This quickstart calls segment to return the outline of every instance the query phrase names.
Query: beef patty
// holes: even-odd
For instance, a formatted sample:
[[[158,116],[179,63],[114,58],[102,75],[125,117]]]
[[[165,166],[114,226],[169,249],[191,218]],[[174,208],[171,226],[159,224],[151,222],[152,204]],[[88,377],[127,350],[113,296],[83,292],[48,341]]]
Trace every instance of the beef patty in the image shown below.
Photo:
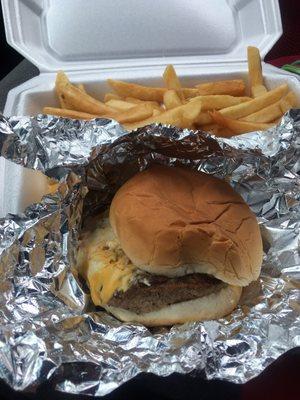
[[[132,311],[138,314],[145,313],[160,309],[172,304],[200,298],[219,291],[226,286],[226,283],[206,274],[195,273],[186,276],[175,278],[147,274],[146,283],[142,281],[138,281],[132,284],[126,292],[116,292],[107,305],[113,306]]]

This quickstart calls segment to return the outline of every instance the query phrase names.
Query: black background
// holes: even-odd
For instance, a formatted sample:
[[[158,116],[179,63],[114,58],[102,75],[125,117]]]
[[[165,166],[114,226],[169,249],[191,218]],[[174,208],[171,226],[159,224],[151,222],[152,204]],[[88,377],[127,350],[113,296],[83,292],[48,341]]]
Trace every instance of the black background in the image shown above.
[[[19,63],[23,60],[23,57],[19,54],[11,47],[6,43],[6,39],[5,35],[4,28],[2,13],[2,8],[0,7],[1,11],[0,20],[0,55],[1,53],[0,61],[1,59],[0,66],[0,80],[6,75]]]
[[[142,374],[122,386],[111,394],[104,398],[108,400],[122,399],[126,400],[171,399],[183,399],[187,400],[191,399],[208,400],[218,399],[223,400],[233,400],[237,399],[246,400],[275,400],[279,399],[290,400],[300,400],[300,348],[295,348],[281,357],[271,365],[257,378],[244,385],[237,385],[219,381],[205,381],[201,375],[193,374],[185,376],[174,374],[166,378],[160,378],[150,374]],[[280,2],[284,34],[267,56],[265,60],[271,60],[280,57],[299,54],[300,59],[300,0],[281,0]],[[0,400],[14,399],[61,400],[91,398],[84,396],[73,396],[60,393],[54,391],[55,377],[50,382],[39,387],[36,394],[15,392],[0,380]],[[1,53],[0,72],[0,80],[8,73],[24,58],[6,44],[3,22],[1,13],[0,18],[0,49]]]

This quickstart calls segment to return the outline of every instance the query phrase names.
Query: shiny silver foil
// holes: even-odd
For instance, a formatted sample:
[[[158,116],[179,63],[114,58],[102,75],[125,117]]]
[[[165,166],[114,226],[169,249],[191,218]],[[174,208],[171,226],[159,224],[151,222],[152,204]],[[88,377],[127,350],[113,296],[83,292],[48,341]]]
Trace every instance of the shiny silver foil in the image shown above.
[[[176,372],[186,373],[196,369],[205,372],[208,379],[220,378],[235,382],[245,382],[254,377],[281,354],[300,343],[300,258],[299,254],[300,226],[300,182],[299,178],[300,110],[291,110],[277,127],[266,132],[256,132],[229,139],[215,138],[204,133],[159,126],[149,126],[128,134],[114,121],[98,119],[87,122],[64,119],[42,115],[35,117],[16,117],[0,120],[0,154],[8,159],[27,167],[40,170],[60,181],[58,192],[44,197],[41,203],[30,206],[23,215],[10,215],[0,221],[0,377],[17,390],[33,390],[41,381],[50,380],[58,390],[79,394],[104,395],[141,372],[150,372],[163,376]],[[239,307],[229,316],[220,320],[186,324],[152,331],[140,325],[123,324],[103,311],[92,307],[86,286],[77,275],[75,261],[78,236],[83,218],[106,208],[118,187],[136,172],[147,167],[152,161],[172,165],[182,164],[227,179],[244,198],[256,214],[260,224],[264,242],[264,261],[260,279],[245,289]]]

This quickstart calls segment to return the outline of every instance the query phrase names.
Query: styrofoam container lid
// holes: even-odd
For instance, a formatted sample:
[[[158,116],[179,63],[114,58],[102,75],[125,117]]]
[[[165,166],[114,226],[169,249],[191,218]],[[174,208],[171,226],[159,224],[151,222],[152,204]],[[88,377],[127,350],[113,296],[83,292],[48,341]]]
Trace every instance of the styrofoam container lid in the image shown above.
[[[281,20],[278,0],[97,0],[2,0],[7,42],[42,71],[96,69],[134,67],[146,67],[169,64],[196,64],[239,63],[246,62],[246,46],[251,44],[259,48],[263,57],[282,34]]]

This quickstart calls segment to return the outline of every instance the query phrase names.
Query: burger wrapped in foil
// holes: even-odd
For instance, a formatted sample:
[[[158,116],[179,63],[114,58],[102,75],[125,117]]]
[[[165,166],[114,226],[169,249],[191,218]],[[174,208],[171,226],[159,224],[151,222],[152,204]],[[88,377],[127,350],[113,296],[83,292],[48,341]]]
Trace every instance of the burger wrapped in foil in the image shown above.
[[[141,372],[151,372],[163,376],[176,372],[186,373],[197,369],[203,371],[208,379],[220,378],[235,382],[245,382],[258,374],[282,353],[300,344],[299,289],[300,270],[299,249],[300,208],[299,203],[299,159],[300,117],[298,109],[286,114],[278,126],[265,132],[255,132],[228,139],[216,138],[203,133],[162,126],[148,126],[129,134],[114,121],[99,119],[85,122],[47,116],[2,118],[0,122],[0,147],[2,156],[25,167],[38,170],[60,183],[55,193],[47,194],[39,203],[29,206],[23,214],[10,215],[0,220],[0,300],[1,304],[0,377],[17,390],[33,390],[40,383],[50,379],[59,391],[103,396]],[[243,198],[258,218],[264,245],[264,260],[259,280],[245,288],[238,307],[227,317],[212,321],[184,324],[170,328],[150,329],[138,324],[122,323],[101,309],[96,308],[91,301],[89,289],[79,275],[76,264],[79,237],[83,221],[107,209],[117,189],[137,172],[145,169],[153,162],[170,166],[183,166],[225,179]]]

